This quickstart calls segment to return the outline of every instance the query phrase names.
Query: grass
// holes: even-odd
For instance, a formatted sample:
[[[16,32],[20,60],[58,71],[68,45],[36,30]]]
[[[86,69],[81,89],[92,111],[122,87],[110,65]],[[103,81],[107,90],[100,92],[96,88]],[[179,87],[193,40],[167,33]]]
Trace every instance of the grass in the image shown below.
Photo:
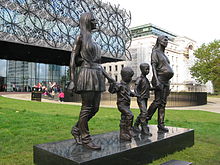
[[[73,124],[77,121],[80,108],[79,106],[47,103],[24,101],[0,97],[0,165],[28,165],[33,164],[33,145],[38,144],[68,139],[72,138],[70,134],[70,130]],[[195,129],[195,145],[182,151],[169,155],[150,164],[151,165],[158,165],[162,163],[173,159],[193,162],[194,165],[220,165],[220,114],[208,112],[198,111],[170,110],[166,110],[166,124],[172,126],[188,128],[192,128]],[[100,108],[100,110],[95,117],[89,122],[91,134],[97,134],[120,129],[118,127],[120,118],[120,114],[117,109],[111,108]],[[150,124],[156,124],[156,114]],[[133,110],[135,117],[138,113],[138,110]]]

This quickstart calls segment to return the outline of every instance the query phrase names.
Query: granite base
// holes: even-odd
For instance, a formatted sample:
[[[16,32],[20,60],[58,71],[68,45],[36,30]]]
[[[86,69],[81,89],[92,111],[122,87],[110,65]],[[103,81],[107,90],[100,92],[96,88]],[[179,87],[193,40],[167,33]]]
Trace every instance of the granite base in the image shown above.
[[[76,144],[74,139],[57,142],[43,144],[39,144],[34,146],[34,163],[38,165],[104,165],[135,165],[149,163],[166,155],[184,149],[184,148],[193,146],[194,142],[194,130],[190,129],[172,127],[168,127],[170,132],[166,133],[157,133],[157,126],[153,125],[150,125],[150,131],[152,134],[152,136],[148,136],[140,134],[133,138],[131,142],[125,141],[120,141],[118,131],[97,135],[92,136],[94,143],[101,145],[102,149],[98,151],[92,150],[86,148],[81,145]]]

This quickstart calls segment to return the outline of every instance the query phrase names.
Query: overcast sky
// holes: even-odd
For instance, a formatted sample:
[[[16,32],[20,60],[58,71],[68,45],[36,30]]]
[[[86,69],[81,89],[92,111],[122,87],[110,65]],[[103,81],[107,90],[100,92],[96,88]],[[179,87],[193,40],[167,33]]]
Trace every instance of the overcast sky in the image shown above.
[[[198,45],[200,45],[203,43],[208,43],[216,39],[220,39],[220,0],[101,0],[113,4],[120,4],[120,8],[124,8],[131,11],[132,17],[131,27],[137,26],[149,23],[151,23],[176,34],[181,36],[185,36],[197,41]]]

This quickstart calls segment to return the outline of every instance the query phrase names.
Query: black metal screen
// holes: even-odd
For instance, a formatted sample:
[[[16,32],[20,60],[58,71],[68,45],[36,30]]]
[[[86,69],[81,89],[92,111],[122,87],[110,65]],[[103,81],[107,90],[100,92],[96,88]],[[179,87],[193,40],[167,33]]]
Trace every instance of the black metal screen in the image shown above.
[[[171,92],[167,99],[167,107],[174,107],[191,106],[202,105],[207,104],[207,93],[205,92]],[[102,101],[105,102],[104,105],[116,105],[117,95],[115,94],[113,95],[108,92],[104,92],[102,95]],[[70,95],[67,90],[66,92],[67,94],[66,101],[77,102],[81,102],[81,98],[80,95],[76,94]],[[154,96],[152,93],[150,97],[148,100],[148,104],[149,106],[152,102],[154,98]],[[136,98],[132,97],[132,102],[136,102]]]
[[[93,36],[96,41],[100,46],[102,50],[102,55],[107,57],[121,59],[125,58],[132,59],[128,50],[131,42],[131,35],[128,28],[131,20],[131,14],[125,10],[120,9],[119,6],[108,4],[110,3],[104,3],[99,0],[0,0],[0,40],[9,41],[44,47],[47,47],[71,51],[72,47],[72,44],[74,40],[79,33],[79,25],[78,21],[80,16],[83,12],[92,12],[98,21],[98,31]]]
[[[182,106],[189,106],[202,105],[207,104],[207,93],[205,92],[171,92],[171,93],[168,98],[167,102],[167,106],[173,107]]]

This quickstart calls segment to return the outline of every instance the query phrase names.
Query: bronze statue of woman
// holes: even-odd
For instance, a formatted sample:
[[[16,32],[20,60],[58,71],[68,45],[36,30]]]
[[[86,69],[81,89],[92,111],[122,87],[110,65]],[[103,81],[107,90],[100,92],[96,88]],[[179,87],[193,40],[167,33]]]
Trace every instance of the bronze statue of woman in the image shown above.
[[[164,122],[165,112],[165,108],[167,100],[167,98],[170,92],[170,79],[173,77],[174,73],[170,65],[170,62],[168,58],[165,54],[164,52],[166,47],[167,47],[168,41],[168,37],[166,36],[159,36],[157,39],[156,44],[152,50],[151,59],[152,70],[153,72],[152,84],[155,88],[155,98],[153,102],[150,106],[147,113],[147,121],[151,119],[156,110],[158,109],[158,131],[161,132],[168,132],[169,130],[165,127]]]
[[[82,104],[78,122],[73,127],[71,132],[75,139],[78,144],[81,144],[91,149],[101,149],[101,146],[93,143],[89,132],[88,121],[98,112],[100,103],[101,96],[101,92],[105,91],[105,76],[109,82],[114,81],[105,71],[100,64],[101,62],[101,51],[97,44],[93,41],[92,37],[92,33],[96,28],[97,22],[92,13],[87,13],[83,13],[80,17],[79,23],[80,31],[80,35],[76,38],[71,56],[70,67],[71,78],[71,82],[69,88],[72,88],[75,92],[80,94],[82,99]]]

